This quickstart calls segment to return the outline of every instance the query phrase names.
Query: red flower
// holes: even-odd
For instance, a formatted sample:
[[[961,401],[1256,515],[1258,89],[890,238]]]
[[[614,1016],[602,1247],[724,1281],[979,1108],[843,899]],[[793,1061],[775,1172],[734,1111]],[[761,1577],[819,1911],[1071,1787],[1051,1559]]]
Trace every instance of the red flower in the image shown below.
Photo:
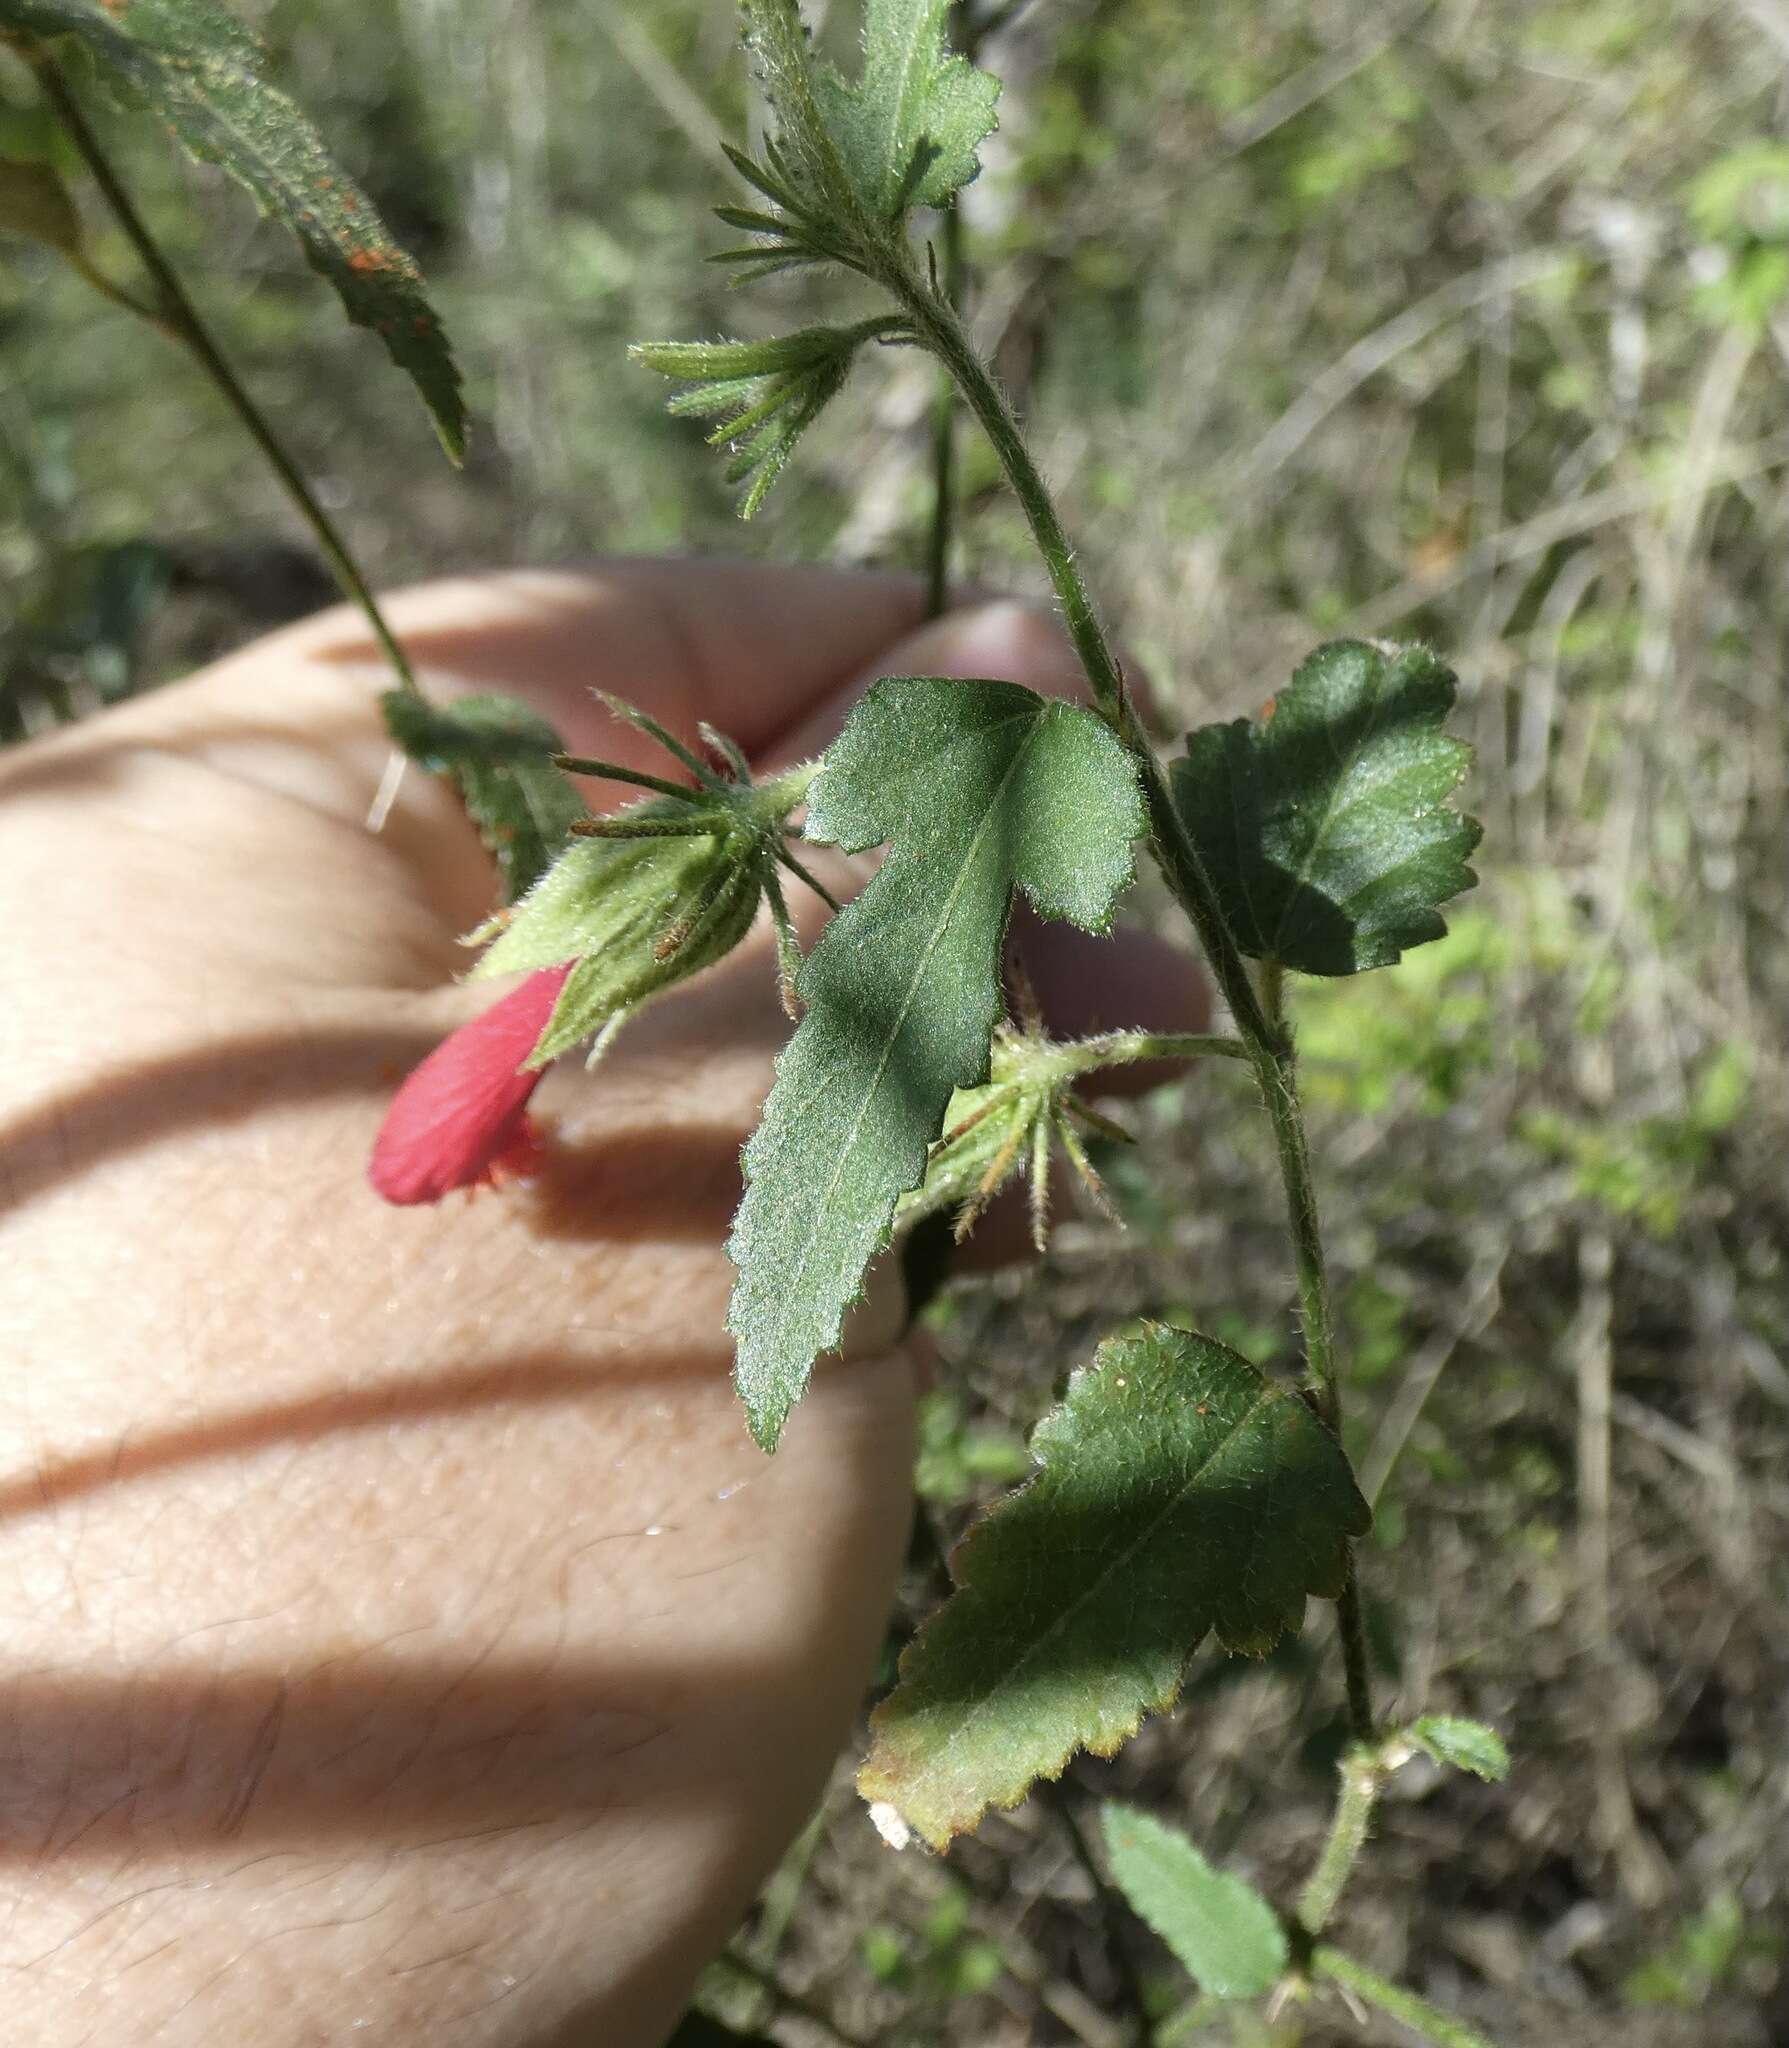
[[[521,1069],[553,1010],[562,987],[576,962],[539,970],[477,1018],[449,1035],[405,1080],[391,1104],[375,1142],[369,1166],[370,1183],[385,1200],[398,1206],[433,1202],[454,1189],[479,1187],[528,1171],[539,1159],[539,1142],[526,1108],[542,1071]]]

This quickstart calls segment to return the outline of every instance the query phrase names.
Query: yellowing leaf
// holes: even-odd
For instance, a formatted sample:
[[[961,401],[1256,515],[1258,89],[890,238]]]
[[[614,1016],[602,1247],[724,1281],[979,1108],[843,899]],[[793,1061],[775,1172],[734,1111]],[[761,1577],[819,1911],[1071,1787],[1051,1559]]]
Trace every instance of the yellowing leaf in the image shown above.
[[[330,156],[305,114],[264,78],[264,51],[247,28],[207,0],[0,0],[0,30],[34,42],[65,35],[78,39],[109,88],[157,114],[194,158],[219,165],[248,188],[264,212],[294,232],[312,266],[333,286],[350,321],[376,331],[394,362],[407,371],[428,407],[446,450],[457,462],[464,453],[465,423],[458,370],[414,262],[390,237],[372,204]]]

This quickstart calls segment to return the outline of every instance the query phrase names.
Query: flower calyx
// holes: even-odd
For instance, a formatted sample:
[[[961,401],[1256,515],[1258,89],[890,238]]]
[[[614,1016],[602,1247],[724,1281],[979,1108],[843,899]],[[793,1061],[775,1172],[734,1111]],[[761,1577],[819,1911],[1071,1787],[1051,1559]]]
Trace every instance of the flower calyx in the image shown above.
[[[1033,1242],[1040,1251],[1048,1247],[1051,1151],[1059,1144],[1100,1214],[1116,1224],[1120,1220],[1086,1151],[1083,1132],[1127,1143],[1131,1134],[1080,1100],[1073,1085],[1086,1072],[1111,1062],[1105,1041],[1053,1042],[1036,1025],[1007,1023],[997,1029],[990,1050],[990,1079],[983,1085],[956,1091],[947,1109],[943,1134],[930,1150],[923,1184],[902,1200],[900,1222],[911,1223],[937,1212],[956,1209],[956,1240],[964,1241],[998,1192],[1017,1175],[1028,1174]]]
[[[799,954],[780,879],[783,869],[819,888],[788,847],[789,817],[803,800],[815,769],[803,765],[760,785],[734,743],[705,725],[701,738],[724,766],[718,770],[642,712],[607,698],[612,709],[658,741],[696,779],[690,787],[597,760],[561,756],[558,765],[568,771],[642,786],[653,794],[612,814],[578,821],[569,844],[532,890],[509,911],[470,936],[490,943],[472,973],[476,980],[571,963],[558,1002],[524,1064],[537,1068],[587,1039],[599,1055],[626,1017],[656,996],[720,960],[740,942],[767,900],[777,932],[779,983],[791,1014]]]

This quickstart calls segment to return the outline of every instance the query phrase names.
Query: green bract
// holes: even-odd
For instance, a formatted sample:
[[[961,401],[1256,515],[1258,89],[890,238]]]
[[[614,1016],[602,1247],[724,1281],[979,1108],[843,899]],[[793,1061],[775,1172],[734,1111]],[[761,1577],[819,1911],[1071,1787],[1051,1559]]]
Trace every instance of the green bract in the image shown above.
[[[1420,1718],[1405,1731],[1408,1739],[1436,1760],[1494,1782],[1507,1776],[1510,1765],[1508,1749],[1497,1731],[1480,1722],[1455,1716],[1427,1716]]]
[[[815,327],[764,342],[672,342],[636,344],[630,352],[650,367],[694,386],[670,400],[667,409],[675,414],[717,418],[708,442],[732,444],[735,452],[726,473],[728,481],[747,483],[740,515],[750,519],[775,484],[802,434],[843,386],[858,348],[868,340],[896,338],[905,332],[903,321],[889,316],[843,328]]]
[[[686,796],[654,798],[587,825],[508,916],[472,973],[479,979],[577,962],[527,1065],[541,1066],[585,1039],[606,1034],[636,1008],[724,957],[745,936],[767,895],[781,925],[787,923],[775,874],[785,821],[807,781],[801,773],[760,789],[717,781]]]
[[[219,165],[249,189],[263,211],[294,233],[312,267],[333,286],[350,321],[377,332],[393,361],[408,372],[434,421],[444,447],[457,462],[464,453],[465,423],[459,373],[416,266],[389,235],[370,201],[334,161],[304,113],[265,79],[263,47],[246,27],[206,0],[0,0],[0,32],[33,41],[66,36],[79,40],[105,84],[122,99],[150,108],[194,158]]]
[[[800,975],[805,1017],[777,1064],[777,1082],[744,1158],[748,1184],[729,1248],[739,1273],[728,1322],[737,1340],[736,1378],[756,1440],[771,1448],[817,1357],[835,1346],[870,1261],[887,1243],[898,1197],[920,1183],[954,1089],[982,1082],[1002,1005],[998,961],[1015,885],[1046,915],[1101,929],[1132,874],[1132,843],[1144,827],[1134,768],[1121,743],[1091,714],[1004,682],[903,678],[878,682],[855,709],[812,786],[807,837],[858,851],[892,841],[885,863],[861,896],[835,916]]]
[[[902,1656],[898,1687],[872,1716],[873,1749],[857,1780],[864,1798],[890,1806],[934,1847],[976,1824],[987,1807],[1015,1805],[1039,1776],[1057,1776],[1075,1748],[1113,1754],[1149,1714],[1172,1706],[1189,1656],[1209,1632],[1227,1648],[1262,1655],[1301,1620],[1306,1595],[1337,1596],[1346,1578],[1348,1541],[1371,1522],[1340,1447],[1301,1397],[1212,1339],[1156,1325],[1137,1338],[1108,1340],[1031,1439],[1038,1473],[976,1525],[951,1561],[958,1589]]]
[[[1481,833],[1477,822],[1448,808],[1447,799],[1469,770],[1471,749],[1442,730],[1455,695],[1453,673],[1426,648],[1340,641],[1318,648],[1258,716],[1194,731],[1171,771],[1174,801],[1202,857],[1238,946],[1251,956],[1317,975],[1345,975],[1395,962],[1406,948],[1444,935],[1439,906],[1475,882],[1467,860]]]

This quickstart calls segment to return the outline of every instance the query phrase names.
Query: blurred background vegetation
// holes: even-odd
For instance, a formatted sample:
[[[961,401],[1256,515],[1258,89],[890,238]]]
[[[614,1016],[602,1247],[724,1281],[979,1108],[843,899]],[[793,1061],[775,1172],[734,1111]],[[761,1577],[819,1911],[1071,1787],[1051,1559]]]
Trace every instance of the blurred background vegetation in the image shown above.
[[[967,206],[977,326],[1026,416],[1092,574],[1178,723],[1249,709],[1317,638],[1344,631],[1431,638],[1459,668],[1486,832],[1481,883],[1443,942],[1355,989],[1312,984],[1297,996],[1353,1391],[1353,1448],[1380,1515],[1365,1561],[1386,1696],[1497,1722],[1517,1757],[1503,1789],[1414,1766],[1400,1777],[1346,1916],[1348,1942],[1509,2043],[1746,2048],[1789,2040],[1789,1124],[1784,1077],[1789,976],[1789,8],[1780,0],[1031,0],[987,49],[1007,83],[1002,132]],[[712,549],[917,563],[927,514],[929,373],[915,359],[875,352],[760,521],[740,529],[714,461],[621,350],[640,336],[769,331],[803,303],[800,285],[737,297],[697,257],[726,240],[702,210],[733,192],[715,141],[752,117],[727,0],[276,0],[252,9],[291,88],[424,264],[458,345],[480,431],[465,475],[448,470],[412,397],[237,190],[178,161],[153,130],[104,121],[120,162],[231,353],[378,581],[597,550]],[[1186,1817],[1208,1851],[1285,1895],[1322,1820],[1338,1740],[1325,1620],[1265,1668],[1201,1659],[1180,1713],[939,1862],[882,1853],[843,1779],[737,1944],[740,1957],[861,2040],[1119,2046],[1125,1983],[1067,1822],[1112,1791]],[[329,584],[272,482],[185,359],[31,246],[0,236],[0,730],[16,736],[152,683],[329,598]],[[1191,1318],[1266,1361],[1294,1341],[1271,1177],[1237,1080],[1216,1071],[1142,1106],[1144,1145],[1104,1161],[1130,1228],[1070,1222],[1044,1271],[954,1292],[932,1315],[946,1389],[930,1397],[920,1478],[930,1539],[948,1544],[984,1495],[1024,1472],[1023,1431],[1117,1314]],[[967,439],[963,572],[1035,589],[1020,519]],[[1397,2042],[1334,2004],[1265,2020],[1185,2017],[1185,2042]],[[825,2031],[729,1965],[709,1987],[722,2010],[800,2043]],[[0,150],[50,146],[19,66],[0,67]],[[1176,1998],[1164,1953],[1133,1926],[1128,1971],[1158,2004]],[[93,248],[121,276],[128,254],[94,212]]]

